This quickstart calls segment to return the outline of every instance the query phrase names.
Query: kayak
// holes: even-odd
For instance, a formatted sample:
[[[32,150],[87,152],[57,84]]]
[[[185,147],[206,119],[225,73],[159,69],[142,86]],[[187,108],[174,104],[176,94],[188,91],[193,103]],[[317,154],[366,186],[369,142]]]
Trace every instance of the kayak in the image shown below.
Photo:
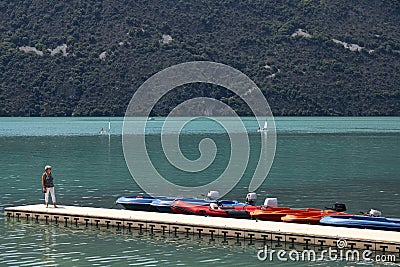
[[[253,211],[250,212],[251,218],[256,219],[272,221],[281,221],[281,218],[287,215],[291,214],[295,214],[297,215],[303,213],[308,213],[313,212],[315,213],[310,215],[316,215],[318,214],[323,210],[319,209],[310,208],[304,209],[293,209],[285,207],[278,207],[276,208],[271,208],[257,209]]]
[[[171,209],[171,205],[173,201],[177,200],[181,200],[186,202],[189,203],[201,205],[207,205],[207,207],[210,203],[215,202],[216,204],[216,201],[206,200],[207,199],[188,198],[177,198],[173,199],[156,199],[151,202],[150,205],[154,207],[159,212],[169,213],[173,213],[173,210]],[[223,201],[226,203],[231,203],[230,201]],[[232,201],[232,203],[235,203],[235,202]]]
[[[273,207],[257,206],[253,206],[248,205],[244,206],[235,206],[234,208],[237,210],[245,210],[249,212],[249,213],[254,212],[254,214],[265,213],[260,211],[264,211],[268,211],[266,212],[277,211],[290,210],[290,208],[288,207]],[[256,218],[255,216],[254,218]]]
[[[162,196],[153,197],[151,196],[144,196],[138,195],[140,196],[133,196],[121,197],[116,200],[116,204],[120,204],[121,205],[126,209],[130,210],[145,211],[157,211],[156,207],[152,206],[151,204],[154,200],[158,199],[163,200],[174,200],[174,198],[170,198]]]
[[[172,213],[171,207],[170,207],[173,200],[169,200],[157,199],[153,201],[149,204],[153,207],[159,212],[168,213]]]
[[[320,216],[298,215],[288,215],[284,216],[280,219],[284,222],[294,223],[311,224],[318,224],[320,223],[320,219],[324,216]]]
[[[384,230],[396,231],[400,231],[400,219],[380,217],[376,217],[356,215],[336,215],[332,216],[326,216],[321,219],[320,223],[324,225],[349,227],[369,229]]]
[[[322,217],[327,216],[345,214],[342,212],[337,212],[330,210],[323,210],[320,212],[312,211],[308,212],[304,212],[297,214],[289,214],[282,217],[281,220],[284,222],[296,223],[307,224],[320,224],[320,221]]]
[[[257,206],[249,205],[243,204],[245,205],[235,205],[231,208],[233,208],[237,210],[245,210],[249,212],[260,209],[262,209],[262,206]]]
[[[150,211],[165,212],[172,213],[171,207],[171,203],[175,200],[179,199],[184,201],[188,203],[191,203],[199,205],[210,205],[210,203],[219,203],[226,206],[241,205],[238,201],[232,200],[222,200],[220,201],[203,199],[193,198],[182,198],[159,196],[154,196],[156,197],[140,195],[136,196],[121,197],[116,200],[116,204],[120,204],[126,209],[130,210],[145,211]]]
[[[245,210],[237,210],[231,207],[218,206],[217,203],[211,203],[208,205],[201,205],[193,203],[189,203],[185,201],[181,200],[176,200],[171,203],[171,208],[175,213],[186,214],[196,215],[209,216],[221,217],[240,218],[250,218],[249,213]]]

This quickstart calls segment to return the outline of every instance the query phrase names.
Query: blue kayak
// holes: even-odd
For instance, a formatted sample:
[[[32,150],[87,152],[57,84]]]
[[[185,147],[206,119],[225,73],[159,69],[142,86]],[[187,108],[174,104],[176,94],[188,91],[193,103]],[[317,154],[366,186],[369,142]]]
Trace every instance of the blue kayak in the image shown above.
[[[358,228],[371,229],[381,230],[400,231],[400,219],[389,218],[381,217],[377,217],[354,215],[333,215],[331,216],[326,216],[321,219],[320,222],[322,225],[337,226]]]
[[[153,197],[151,196],[142,196],[138,195],[140,196],[133,196],[121,197],[116,200],[116,204],[120,204],[121,205],[126,209],[130,210],[149,211],[158,211],[155,206],[150,205],[153,201],[158,199],[163,200],[170,200],[172,201],[176,198],[170,198],[162,196]]]

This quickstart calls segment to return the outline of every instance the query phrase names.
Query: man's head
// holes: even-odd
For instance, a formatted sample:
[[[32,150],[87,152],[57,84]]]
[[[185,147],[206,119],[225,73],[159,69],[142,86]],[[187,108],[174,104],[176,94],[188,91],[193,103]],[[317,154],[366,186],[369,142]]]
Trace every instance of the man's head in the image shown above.
[[[50,165],[46,165],[45,168],[45,172],[49,174],[50,172],[51,174],[51,166]]]

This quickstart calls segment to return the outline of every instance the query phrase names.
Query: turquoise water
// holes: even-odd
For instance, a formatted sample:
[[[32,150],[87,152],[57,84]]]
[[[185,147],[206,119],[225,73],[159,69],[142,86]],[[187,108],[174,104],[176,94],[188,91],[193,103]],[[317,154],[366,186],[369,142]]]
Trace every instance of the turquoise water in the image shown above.
[[[286,117],[276,119],[278,139],[275,161],[267,179],[257,191],[261,202],[267,196],[277,197],[280,204],[295,207],[325,207],[337,201],[346,203],[350,212],[366,211],[372,208],[379,209],[387,217],[400,217],[398,206],[400,199],[400,117],[356,118],[328,118]],[[59,204],[117,208],[114,203],[116,198],[123,195],[133,195],[143,193],[131,177],[124,160],[121,141],[122,118],[111,118],[112,135],[98,135],[100,128],[108,128],[108,119],[100,118],[0,118],[0,209],[8,206],[39,203],[43,202],[40,181],[43,166],[49,164],[53,166],[57,195]],[[196,266],[201,265],[289,265],[281,262],[259,262],[256,257],[259,245],[237,244],[233,241],[223,245],[221,240],[211,241],[194,237],[152,236],[135,232],[129,233],[123,231],[87,229],[11,221],[4,218],[1,209],[0,222],[0,264],[27,266],[46,265],[77,266],[88,265],[111,266],[141,265],[145,266],[178,265]],[[194,159],[199,156],[198,141],[209,136],[218,146],[217,158],[210,168],[199,174],[185,174],[171,167],[160,150],[160,135],[163,119],[158,118],[148,122],[148,148],[151,156],[158,164],[157,168],[176,183],[185,183],[189,179],[194,184],[208,182],[214,173],[219,173],[224,169],[230,149],[225,135],[221,128],[206,120],[195,121],[183,131],[181,138],[181,147],[186,157]],[[242,180],[226,197],[242,200],[247,192],[248,180],[255,168],[250,164]],[[325,261],[313,263],[292,263],[293,266],[350,266],[368,263],[336,262]],[[243,118],[252,144],[257,147],[257,125],[249,118]]]

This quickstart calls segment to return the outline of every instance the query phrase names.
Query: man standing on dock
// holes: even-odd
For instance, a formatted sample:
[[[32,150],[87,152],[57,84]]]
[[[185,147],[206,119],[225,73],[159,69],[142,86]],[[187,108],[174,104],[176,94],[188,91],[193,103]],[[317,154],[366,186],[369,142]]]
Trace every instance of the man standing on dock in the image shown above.
[[[51,172],[51,166],[47,165],[45,167],[45,171],[42,176],[42,179],[43,191],[45,194],[45,199],[46,209],[48,206],[48,198],[49,192],[50,192],[54,208],[57,208],[56,203],[56,198],[54,189],[54,185],[53,178]]]

